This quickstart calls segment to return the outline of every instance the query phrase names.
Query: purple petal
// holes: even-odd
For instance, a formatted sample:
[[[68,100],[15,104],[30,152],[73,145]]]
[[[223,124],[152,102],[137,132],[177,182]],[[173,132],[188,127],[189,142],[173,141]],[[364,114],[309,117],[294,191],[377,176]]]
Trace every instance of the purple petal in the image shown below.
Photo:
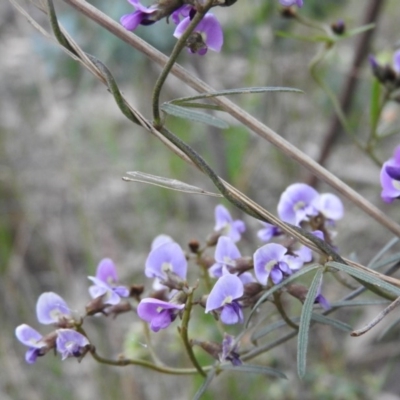
[[[246,283],[251,283],[256,281],[252,274],[249,272],[245,272],[239,275],[238,276],[241,281],[242,281],[243,285],[248,284]]]
[[[40,333],[26,324],[22,324],[17,327],[15,331],[15,334],[17,338],[20,342],[26,346],[33,348],[41,348],[45,345],[41,340],[43,337]]]
[[[204,42],[210,50],[212,50],[216,52],[220,52],[223,44],[223,33],[222,28],[217,18],[211,13],[207,13],[203,19],[200,22],[195,29],[195,31],[201,34]]]
[[[85,336],[74,330],[70,329],[58,329],[57,334],[56,347],[58,352],[62,353],[62,361],[68,357],[78,357],[82,355],[83,349],[86,346],[90,344],[88,340]]]
[[[69,308],[66,303],[60,296],[53,292],[47,292],[40,295],[36,305],[36,312],[38,321],[43,324],[50,324],[57,323],[63,318],[67,317],[71,317],[71,313]]]
[[[219,231],[224,228],[226,227],[226,225],[230,224],[234,221],[233,220],[228,210],[222,205],[217,205],[215,209],[215,218],[216,224],[214,228],[215,231]]]
[[[166,279],[166,271],[172,271],[183,279],[186,279],[187,267],[187,261],[181,247],[176,243],[165,243],[151,251],[146,261],[145,270],[145,276],[152,278],[157,277],[162,280]]]
[[[391,178],[397,181],[400,181],[400,166],[393,166],[389,165],[387,166],[386,167],[386,172],[389,176]]]
[[[298,270],[302,267],[304,263],[303,259],[297,256],[287,255],[283,258],[285,264],[287,265],[290,271],[289,273],[283,269],[281,268],[282,271],[289,274],[293,271],[297,271]],[[280,263],[280,267],[282,264],[283,263]]]
[[[191,21],[189,17],[186,17],[178,24],[173,34],[174,37],[178,39],[179,39],[186,30],[189,25]]]
[[[223,270],[222,272],[223,266],[223,265],[219,263],[214,263],[208,270],[209,276],[215,278],[220,278],[223,274]]]
[[[312,204],[315,208],[323,214],[327,219],[336,220],[341,219],[344,213],[343,206],[342,202],[336,195],[328,193],[324,193],[319,196]]]
[[[298,7],[302,7],[303,5],[303,0],[279,0],[281,5],[288,7],[293,5],[297,5]]]
[[[169,243],[173,243],[174,241],[170,236],[163,234],[161,234],[154,238],[151,245],[151,250],[152,250],[164,244]]]
[[[220,316],[221,321],[225,324],[229,325],[239,323],[243,323],[243,313],[240,306],[236,303],[238,302],[234,302],[230,304],[227,304],[222,308]]]
[[[285,247],[279,244],[270,243],[263,246],[256,251],[253,256],[255,273],[257,279],[261,284],[266,285],[270,274],[274,268],[283,258],[287,251]],[[281,275],[277,272],[274,272],[274,279],[276,279]]]
[[[380,180],[382,188],[381,196],[384,201],[390,202],[394,199],[398,198],[400,195],[400,182],[391,178],[386,171],[388,166],[392,166],[397,167],[393,159],[391,159],[383,164],[380,175]]]
[[[257,235],[261,241],[267,242],[271,240],[273,236],[278,236],[279,234],[279,228],[271,224],[264,222],[260,221],[264,227],[265,228],[261,229],[257,232]]]
[[[89,292],[92,298],[97,298],[103,296],[102,300],[104,304],[115,305],[119,303],[121,299],[119,295],[115,292],[111,286],[101,280],[94,277],[87,277],[96,285],[89,287]]]
[[[128,14],[124,15],[120,18],[120,22],[123,27],[128,30],[131,31],[135,30],[141,22],[144,14],[140,11],[135,11],[135,12]]]
[[[194,8],[190,5],[183,5],[172,13],[171,16],[172,21],[177,25],[178,25],[182,16],[184,18],[189,17],[190,11]]]
[[[398,73],[400,73],[400,50],[398,50],[394,53],[393,58],[393,66],[394,70]]]
[[[297,225],[304,220],[308,220],[308,215],[317,215],[317,210],[312,205],[313,201],[316,201],[319,195],[317,191],[308,185],[300,183],[296,183],[289,186],[281,195],[278,205],[278,214],[281,219],[286,222]]]
[[[25,356],[25,360],[28,364],[32,364],[36,362],[37,358],[42,355],[44,354],[42,353],[41,353],[40,349],[34,348],[30,348],[26,351]]]
[[[130,292],[128,288],[124,286],[116,286],[118,287],[113,287],[112,289],[118,296],[123,297],[129,297]]]
[[[320,295],[317,295],[315,299],[315,303],[319,303],[323,309],[324,308],[325,310],[329,310],[331,307],[330,303],[328,301],[323,295],[319,294]]]
[[[234,300],[238,298],[242,297],[244,289],[242,281],[236,275],[228,274],[222,276],[216,283],[210,293],[207,299],[205,312],[207,313],[211,311],[221,307],[225,304],[229,304]]]
[[[281,270],[277,266],[273,268],[272,269],[270,273],[270,277],[273,283],[275,284],[279,284],[283,279],[283,274]]]
[[[219,263],[227,265],[233,266],[235,260],[241,257],[240,252],[234,242],[230,237],[225,236],[221,236],[218,240],[215,252],[215,260]]]
[[[114,262],[110,259],[109,258],[105,258],[100,261],[100,262],[97,267],[96,274],[96,278],[110,285],[118,282],[118,279],[116,269]]]

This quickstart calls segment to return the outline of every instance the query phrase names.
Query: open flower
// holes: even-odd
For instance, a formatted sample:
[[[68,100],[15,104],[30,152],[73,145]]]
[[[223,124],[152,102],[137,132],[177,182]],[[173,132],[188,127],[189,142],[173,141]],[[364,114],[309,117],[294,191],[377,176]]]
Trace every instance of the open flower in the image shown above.
[[[152,298],[146,298],[142,299],[137,308],[137,312],[139,317],[144,320],[150,323],[150,329],[157,333],[160,329],[165,329],[174,321],[180,310],[181,310],[186,306],[183,304],[177,304],[163,301],[158,299]]]
[[[151,5],[150,7],[146,7],[141,4],[139,0],[127,0],[132,4],[136,10],[135,12],[128,14],[122,16],[120,20],[121,24],[123,25],[125,29],[132,31],[136,29],[140,25],[150,25],[154,23],[159,19],[156,16],[157,11],[158,13],[159,7],[157,4]]]
[[[70,309],[65,301],[60,296],[53,292],[45,292],[39,296],[36,306],[36,310],[37,318],[39,322],[46,325],[50,324],[63,325],[72,319],[71,313]]]
[[[186,279],[187,269],[187,260],[180,246],[174,242],[167,242],[152,249],[147,258],[145,266],[145,275],[150,278],[158,278],[162,281],[168,281],[168,273],[173,273],[184,280]]]
[[[303,5],[303,0],[279,0],[281,5],[288,7],[293,5],[297,5],[298,7],[302,7]]]
[[[208,12],[199,23],[191,34],[186,44],[190,52],[202,55],[206,54],[209,49],[216,52],[220,52],[223,44],[223,33],[221,25],[215,16]],[[185,32],[191,21],[191,17],[189,16],[181,21],[177,26],[173,36],[179,39],[183,34]]]
[[[257,235],[259,239],[265,242],[266,242],[270,241],[273,237],[278,236],[282,234],[282,231],[277,227],[271,224],[261,221],[260,222],[262,223],[263,227],[262,229],[258,230]]]
[[[58,329],[56,343],[57,351],[61,353],[62,361],[69,357],[81,357],[86,353],[88,348],[90,344],[88,340],[85,336],[74,330],[70,329]]]
[[[400,198],[400,145],[394,150],[394,156],[383,164],[380,175],[380,180],[382,188],[381,197],[385,202],[390,203],[395,199]]]
[[[221,235],[227,236],[231,238],[234,242],[238,242],[241,238],[241,234],[246,230],[246,226],[242,220],[233,220],[228,210],[222,205],[217,205],[215,209],[215,219],[216,223],[214,229],[216,231],[221,233]]]
[[[229,271],[230,267],[235,267],[235,260],[241,257],[241,255],[237,247],[234,242],[230,237],[226,236],[221,236],[218,240],[214,256],[216,263],[210,267],[209,272],[210,276],[218,278],[222,276],[224,267]]]
[[[243,313],[240,305],[238,299],[242,297],[244,292],[243,283],[238,276],[230,274],[225,274],[216,282],[207,299],[205,312],[207,313],[214,310],[218,310],[222,322],[226,324],[234,324],[243,322]]]
[[[89,292],[92,298],[95,299],[102,297],[103,304],[114,305],[118,304],[122,297],[129,297],[129,289],[124,286],[118,286],[118,278],[114,262],[109,257],[101,260],[97,267],[96,273],[95,277],[91,276],[87,277],[95,284],[89,287]]]
[[[41,356],[45,355],[50,349],[54,347],[55,337],[50,341],[49,338],[45,338],[37,331],[26,324],[22,324],[17,327],[15,331],[15,334],[18,340],[23,344],[28,347],[28,349],[25,355],[25,359],[27,363],[31,364],[35,363],[36,359]]]
[[[270,243],[263,246],[256,251],[253,256],[255,273],[257,279],[261,284],[266,285],[270,277],[274,284],[280,283],[283,279],[285,275],[290,275],[294,271],[299,269],[304,264],[301,258],[296,256],[286,255],[287,249],[282,245],[274,243]]]

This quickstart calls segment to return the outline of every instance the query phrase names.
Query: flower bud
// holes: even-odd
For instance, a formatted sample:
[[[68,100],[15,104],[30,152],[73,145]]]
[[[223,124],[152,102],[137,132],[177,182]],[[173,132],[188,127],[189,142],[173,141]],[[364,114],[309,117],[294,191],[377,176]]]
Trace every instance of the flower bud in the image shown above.
[[[335,22],[331,24],[331,28],[334,33],[338,35],[342,35],[345,33],[345,29],[346,29],[344,21],[341,19],[340,19]]]
[[[200,244],[198,240],[194,239],[190,241],[189,240],[188,246],[191,252],[195,254],[197,254],[200,247]]]

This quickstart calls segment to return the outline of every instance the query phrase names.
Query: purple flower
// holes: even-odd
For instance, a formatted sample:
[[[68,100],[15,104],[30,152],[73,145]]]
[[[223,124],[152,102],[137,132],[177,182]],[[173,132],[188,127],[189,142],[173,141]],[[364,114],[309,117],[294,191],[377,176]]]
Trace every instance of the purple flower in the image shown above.
[[[243,323],[243,315],[241,307],[237,299],[243,296],[244,290],[243,283],[238,276],[230,274],[225,274],[216,282],[207,299],[205,312],[207,313],[214,310],[218,310],[220,313],[220,318],[223,323],[228,324]]]
[[[186,306],[183,304],[176,304],[167,302],[153,298],[146,298],[142,299],[137,308],[137,312],[139,317],[144,320],[150,323],[150,329],[157,333],[160,329],[164,329],[168,327],[175,319],[179,311],[183,309]]]
[[[228,210],[222,205],[218,205],[215,209],[215,216],[216,224],[214,228],[215,231],[219,231],[222,235],[230,237],[234,242],[238,242],[241,238],[241,235],[246,229],[244,222],[241,220],[233,220]]]
[[[61,353],[62,361],[69,357],[81,357],[86,353],[87,349],[90,344],[88,340],[85,336],[74,330],[70,329],[58,329],[57,332],[57,338],[56,343],[57,351]]]
[[[181,248],[176,242],[167,242],[153,249],[148,255],[145,266],[145,276],[152,278],[158,278],[162,281],[168,281],[168,273],[173,273],[184,280],[186,279],[187,269],[187,261]]]
[[[114,262],[109,257],[101,260],[97,267],[96,273],[95,277],[91,276],[87,277],[95,284],[89,287],[89,292],[93,300],[102,296],[104,304],[115,305],[119,303],[122,297],[129,297],[129,290],[124,286],[117,286],[118,278]]]
[[[289,275],[295,270],[298,270],[304,264],[300,257],[286,255],[287,250],[283,245],[272,243],[270,243],[263,246],[256,251],[253,256],[255,273],[257,279],[261,284],[266,285],[270,277],[274,285],[279,283],[284,279],[284,274]]]
[[[288,7],[293,5],[297,5],[298,7],[302,7],[303,5],[303,0],[279,0],[281,5]]]
[[[43,340],[43,336],[37,331],[26,324],[22,324],[17,327],[15,331],[15,334],[18,340],[23,344],[28,347],[28,349],[25,355],[25,359],[27,363],[32,364],[36,361],[37,357],[44,356],[49,349],[49,345]]]
[[[36,312],[38,321],[43,324],[61,324],[67,321],[71,320],[71,312],[66,302],[60,296],[53,292],[45,292],[39,296],[36,306]]]
[[[208,49],[212,50],[219,53],[223,44],[223,33],[221,25],[215,16],[211,13],[207,13],[194,30],[187,41],[187,45],[190,52],[202,55],[206,54]],[[174,36],[179,39],[186,30],[191,21],[191,17],[189,16],[181,21],[177,26],[174,33]]]
[[[263,229],[258,230],[257,235],[259,239],[265,242],[266,242],[270,241],[273,237],[278,236],[282,234],[281,230],[277,227],[271,224],[261,221],[260,221],[264,227],[263,228]]]
[[[196,9],[190,5],[183,5],[171,14],[171,18],[173,22],[177,25],[180,23],[182,16],[182,19],[189,17],[191,21],[196,13]]]
[[[225,332],[224,337],[222,344],[222,351],[219,355],[219,360],[222,362],[226,361],[230,361],[233,365],[237,366],[242,364],[242,361],[240,360],[240,356],[238,352],[238,344],[239,343],[235,342],[234,337],[226,333]]]
[[[148,7],[143,6],[138,0],[127,0],[132,4],[136,10],[135,12],[128,14],[122,16],[120,20],[121,24],[123,25],[125,29],[132,31],[136,29],[138,25],[151,25],[157,21],[155,14],[159,9],[159,5],[155,4]]]
[[[293,253],[299,257],[303,262],[310,262],[312,259],[312,250],[306,246],[302,245],[298,250],[293,251]],[[310,233],[322,240],[324,240],[324,234],[321,230],[317,230]]]
[[[394,150],[394,156],[383,164],[380,175],[380,180],[382,188],[381,197],[384,202],[391,203],[395,199],[400,198],[400,145]]]
[[[241,255],[237,247],[234,242],[230,237],[226,236],[220,236],[218,240],[214,256],[216,263],[210,267],[209,272],[210,276],[218,278],[222,276],[224,267],[229,271],[230,267],[235,267],[235,260],[241,257]]]
[[[400,50],[397,50],[393,55],[393,67],[397,74],[399,74],[400,72]]]
[[[297,183],[289,186],[281,195],[278,205],[278,216],[284,221],[295,225],[299,225],[301,221],[308,221],[310,216],[314,216],[318,214],[318,211],[313,204],[314,201],[318,199],[319,195],[317,191],[308,185],[301,183]]]
[[[309,185],[301,183],[297,183],[289,186],[281,195],[278,205],[278,216],[284,221],[298,226],[303,221],[308,221],[310,217],[315,216],[319,213],[323,214],[328,220],[336,220],[342,218],[343,214],[343,206],[341,200],[336,196],[330,193],[320,194]]]

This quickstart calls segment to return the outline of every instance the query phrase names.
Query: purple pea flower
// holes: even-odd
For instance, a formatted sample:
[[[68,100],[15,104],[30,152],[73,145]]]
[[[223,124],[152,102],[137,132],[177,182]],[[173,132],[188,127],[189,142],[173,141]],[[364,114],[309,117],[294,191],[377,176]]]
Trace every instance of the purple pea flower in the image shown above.
[[[298,7],[302,7],[303,5],[303,0],[279,0],[281,5],[288,7],[293,5],[297,5]]]
[[[132,4],[136,10],[135,12],[128,14],[122,16],[120,20],[121,24],[123,25],[125,29],[132,31],[136,29],[140,25],[151,25],[157,21],[156,14],[159,9],[158,3],[150,6],[151,7],[146,7],[141,4],[139,0],[127,0]]]
[[[61,353],[62,361],[69,357],[81,357],[86,353],[88,348],[90,344],[88,340],[85,336],[74,330],[70,329],[58,329],[57,332],[57,336],[56,343],[57,351]]]
[[[157,333],[160,329],[164,329],[168,327],[175,319],[179,311],[183,309],[186,306],[183,304],[176,304],[167,302],[153,298],[146,298],[142,299],[137,308],[137,312],[139,317],[145,321],[150,323],[150,329]]]
[[[229,236],[234,242],[238,242],[241,238],[241,234],[246,230],[246,226],[242,220],[233,220],[228,210],[222,205],[218,205],[215,209],[215,219],[216,223],[214,229],[216,231],[221,232],[221,234],[225,236]]]
[[[173,273],[184,280],[186,279],[187,269],[187,261],[182,249],[176,242],[167,242],[153,249],[148,255],[145,266],[145,276],[152,278],[158,278],[162,281],[168,281],[168,273]]]
[[[39,322],[46,325],[51,324],[55,324],[62,325],[71,320],[72,318],[70,309],[65,301],[60,296],[53,292],[45,292],[40,295],[37,302],[36,306],[36,310],[37,318]]]
[[[220,318],[223,323],[228,324],[243,323],[243,313],[240,305],[237,299],[242,298],[244,291],[243,283],[238,276],[230,274],[225,274],[216,282],[207,299],[205,312],[207,313],[214,310],[218,310],[220,313]]]
[[[122,297],[129,297],[129,289],[124,286],[117,286],[118,278],[114,262],[109,257],[101,260],[97,267],[96,276],[90,276],[87,278],[95,284],[89,287],[89,292],[92,298],[94,299],[102,297],[103,303],[110,305],[115,305],[119,303]]]
[[[160,234],[154,238],[151,244],[151,250],[155,249],[157,247],[166,243],[172,243],[175,241],[169,236],[164,234]]]
[[[310,186],[302,183],[297,183],[289,186],[281,195],[278,205],[278,214],[281,220],[295,225],[299,225],[301,221],[308,221],[310,216],[314,216],[318,214],[318,211],[314,205],[313,202],[317,200],[319,196],[318,192]]]
[[[306,246],[305,245],[301,245],[299,249],[292,252],[296,255],[304,262],[306,263],[311,261],[313,256],[312,254],[312,250]],[[310,233],[322,240],[324,240],[324,234],[321,230],[317,230]]]
[[[255,273],[257,279],[262,285],[266,285],[270,277],[274,285],[279,283],[284,279],[284,274],[289,275],[295,270],[298,270],[304,264],[300,257],[286,255],[287,250],[283,245],[272,243],[270,243],[263,246],[256,251],[253,256]]]
[[[230,237],[226,236],[220,236],[217,243],[214,257],[216,262],[215,264],[210,267],[209,272],[210,276],[217,278],[222,277],[224,267],[229,271],[230,267],[235,267],[235,260],[241,257],[241,255],[237,247],[234,242]]]
[[[188,40],[187,44],[189,52],[201,55],[206,54],[208,49],[219,53],[223,44],[223,33],[221,25],[215,16],[211,13],[207,13],[194,30]],[[179,39],[186,30],[191,21],[191,17],[189,16],[181,21],[177,26],[174,32],[174,37]]]
[[[44,338],[40,333],[26,324],[22,324],[17,327],[15,331],[15,334],[18,340],[23,344],[28,347],[28,349],[25,355],[25,359],[27,363],[31,364],[35,363],[36,359],[41,356],[45,355],[50,349],[55,346],[53,341],[53,346],[47,341]]]
[[[181,22],[181,16],[182,18],[183,19],[189,17],[191,21],[196,13],[196,9],[190,5],[183,5],[171,14],[171,18],[173,22],[177,25]]]
[[[394,150],[394,156],[383,164],[380,175],[380,180],[382,188],[381,197],[384,202],[391,203],[395,199],[400,198],[400,145]]]
[[[257,235],[259,239],[265,242],[266,242],[270,241],[273,237],[278,236],[282,234],[281,230],[277,227],[271,224],[261,221],[260,221],[263,226],[263,228],[259,230],[258,229]]]

